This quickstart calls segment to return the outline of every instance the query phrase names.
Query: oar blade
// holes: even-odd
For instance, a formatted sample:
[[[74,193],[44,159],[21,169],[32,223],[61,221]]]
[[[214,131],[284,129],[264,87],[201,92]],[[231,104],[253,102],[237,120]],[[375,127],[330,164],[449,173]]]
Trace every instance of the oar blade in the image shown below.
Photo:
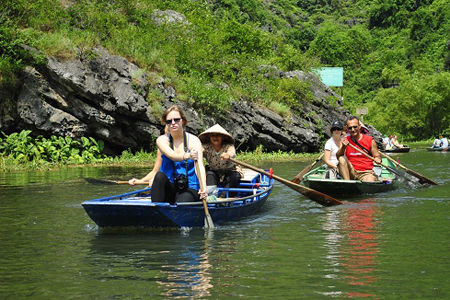
[[[213,221],[210,215],[206,215],[208,216],[205,216],[204,225],[205,228],[215,228]]]
[[[202,199],[205,215],[204,224],[204,228],[214,228],[214,224],[212,219],[209,213],[209,211],[207,203],[206,198]],[[200,188],[202,191],[206,189],[202,180],[202,176],[199,165],[198,160],[195,160],[194,163],[197,176],[200,184]]]
[[[419,183],[423,184],[438,185],[436,182],[424,176],[423,176],[412,170],[407,169],[406,172],[411,175],[419,179]]]
[[[388,171],[396,175],[399,179],[402,182],[408,186],[412,188],[417,188],[419,185],[420,187],[419,180],[415,177],[414,177],[399,169],[388,166],[384,166]]]
[[[419,179],[419,183],[422,184],[439,185],[436,182],[414,171],[407,168],[394,160],[394,159],[387,155],[383,153],[381,153],[381,155],[391,161],[398,166],[399,166],[404,169],[407,173],[416,178]]]
[[[86,181],[91,184],[104,185],[113,185],[122,184],[118,181],[115,181],[102,179],[90,178],[82,178]],[[128,183],[127,181],[126,183]]]
[[[306,197],[324,206],[333,206],[343,204],[342,202],[328,195],[324,194],[320,192],[300,185],[290,182],[286,181],[282,181],[282,183],[291,188],[297,191]]]

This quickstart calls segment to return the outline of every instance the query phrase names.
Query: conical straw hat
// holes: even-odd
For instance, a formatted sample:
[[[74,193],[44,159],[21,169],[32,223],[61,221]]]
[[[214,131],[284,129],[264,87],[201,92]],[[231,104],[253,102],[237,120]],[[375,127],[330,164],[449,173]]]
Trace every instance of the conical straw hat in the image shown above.
[[[210,134],[214,133],[216,134],[220,134],[223,136],[222,141],[222,143],[227,143],[234,144],[234,138],[222,127],[218,124],[216,124],[205,131],[198,136],[202,143],[205,144],[210,142]]]

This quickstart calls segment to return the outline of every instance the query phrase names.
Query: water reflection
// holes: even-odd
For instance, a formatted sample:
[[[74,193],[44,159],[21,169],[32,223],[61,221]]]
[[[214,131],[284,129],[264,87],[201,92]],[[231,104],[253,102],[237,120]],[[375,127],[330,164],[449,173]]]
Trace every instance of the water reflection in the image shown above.
[[[376,274],[377,268],[377,255],[379,251],[377,227],[377,220],[381,212],[374,199],[370,198],[361,201],[357,205],[353,205],[344,210],[334,210],[327,214],[327,221],[324,225],[326,231],[330,232],[326,237],[329,250],[329,254],[327,258],[332,262],[334,275],[328,277],[334,277],[338,279],[343,283],[342,290],[337,293],[342,296],[351,298],[356,297],[375,297],[374,290],[374,285],[379,279]]]
[[[206,297],[211,296],[211,291],[214,287],[212,283],[212,267],[210,255],[213,243],[218,243],[214,236],[214,232],[210,230],[181,230],[165,231],[134,235],[123,235],[101,234],[91,239],[91,252],[88,259],[95,269],[101,273],[97,280],[102,282],[113,279],[126,280],[138,282],[151,282],[157,286],[148,286],[149,290],[158,291],[159,295],[165,298],[172,297]]]
[[[192,296],[196,298],[201,297],[211,296],[210,290],[213,288],[211,272],[210,270],[212,266],[210,260],[211,243],[213,238],[214,230],[206,230],[202,248],[194,250],[192,249],[186,249],[179,255],[181,260],[174,264],[165,266],[167,269],[163,272],[167,273],[167,280],[160,281],[156,282],[161,286],[162,291],[161,295],[165,297],[182,296]],[[192,291],[191,293],[181,292],[182,291]]]

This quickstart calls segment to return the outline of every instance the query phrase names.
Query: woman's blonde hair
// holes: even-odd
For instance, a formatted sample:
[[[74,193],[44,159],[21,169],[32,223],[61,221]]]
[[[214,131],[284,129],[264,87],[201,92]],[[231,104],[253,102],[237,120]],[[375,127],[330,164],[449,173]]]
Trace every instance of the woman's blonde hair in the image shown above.
[[[166,121],[167,116],[170,112],[175,111],[179,112],[180,116],[182,120],[182,125],[184,128],[187,124],[188,123],[185,112],[184,111],[181,107],[177,105],[173,105],[165,110],[161,118],[161,124],[164,125],[165,125],[165,132],[168,132],[168,125],[165,123]]]

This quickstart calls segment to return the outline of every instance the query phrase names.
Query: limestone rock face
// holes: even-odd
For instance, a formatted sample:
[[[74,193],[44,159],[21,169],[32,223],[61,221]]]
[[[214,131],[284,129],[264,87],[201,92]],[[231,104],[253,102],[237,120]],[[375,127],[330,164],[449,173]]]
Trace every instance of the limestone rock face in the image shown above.
[[[185,109],[188,119],[187,131],[197,135],[212,125],[219,123],[234,136],[238,150],[252,150],[262,144],[268,151],[281,151],[307,152],[318,151],[329,136],[329,126],[335,120],[345,121],[349,113],[339,105],[340,98],[312,74],[299,71],[291,72],[283,72],[272,66],[263,66],[259,71],[269,77],[288,78],[310,82],[314,100],[302,103],[302,110],[284,118],[271,110],[246,101],[233,102],[229,111],[217,117],[203,115],[187,102],[177,100],[176,87],[166,87],[163,79],[159,80],[152,86],[147,79],[146,72],[120,56],[112,55],[103,49],[97,49],[90,60],[80,59],[63,60],[52,57],[48,58],[47,63],[35,68],[27,67],[17,100],[0,102],[0,130],[7,133],[24,129],[31,130],[35,136],[42,135],[47,137],[53,135],[77,137],[88,136],[105,141],[107,154],[119,154],[124,150],[154,149],[154,139],[162,133],[164,128],[159,120],[162,110],[176,103]],[[156,108],[148,104],[146,97],[152,89],[156,89],[160,94],[165,95],[165,101]],[[335,103],[330,104],[330,99],[335,99]]]

